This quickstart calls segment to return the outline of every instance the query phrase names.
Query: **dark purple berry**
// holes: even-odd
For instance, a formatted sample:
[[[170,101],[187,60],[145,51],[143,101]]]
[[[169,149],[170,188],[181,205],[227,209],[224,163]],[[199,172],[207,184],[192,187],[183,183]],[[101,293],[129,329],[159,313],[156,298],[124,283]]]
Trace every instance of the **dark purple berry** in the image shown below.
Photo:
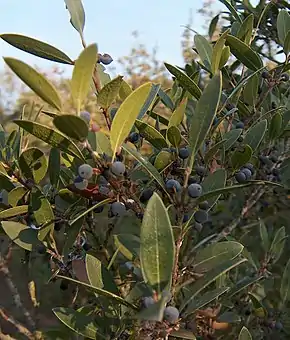
[[[195,221],[198,223],[202,224],[206,222],[207,222],[208,218],[208,214],[207,211],[203,210],[199,210],[195,212],[194,217]]]
[[[235,179],[236,179],[238,183],[242,183],[246,182],[247,179],[246,174],[241,171],[237,172],[235,175]]]
[[[247,168],[245,168],[240,171],[246,175],[246,180],[249,180],[251,178],[252,174],[251,170]]]
[[[244,129],[244,123],[240,121],[238,123],[237,121],[236,128],[239,129]]]
[[[200,197],[202,194],[202,188],[199,184],[195,183],[194,183],[188,186],[188,193],[190,197],[195,198]]]
[[[267,79],[271,78],[271,77],[268,71],[263,71],[261,75],[263,77],[261,78]]]
[[[197,175],[202,177],[205,176],[206,172],[206,168],[203,166],[197,166],[196,165],[195,170],[197,174]]]
[[[83,246],[83,248],[85,251],[89,251],[92,247],[89,243],[85,243]]]
[[[46,253],[46,247],[42,244],[41,244],[37,246],[37,252],[42,255]]]
[[[139,137],[140,137],[138,133],[137,132],[133,132],[129,135],[128,139],[132,144],[133,142],[133,144],[138,142],[139,141]]]
[[[149,188],[147,189],[146,189],[141,193],[140,200],[142,203],[146,203],[151,197],[153,194],[153,190]]]
[[[186,223],[189,219],[189,215],[188,214],[184,214],[183,219],[183,223]]]
[[[166,188],[169,190],[174,190],[174,189],[178,192],[180,191],[182,187],[181,188],[181,184],[177,181],[173,179],[171,179],[167,181],[166,184]]]
[[[190,153],[189,154],[189,149],[187,148],[183,148],[179,149],[179,157],[182,159],[186,159],[188,158]]]

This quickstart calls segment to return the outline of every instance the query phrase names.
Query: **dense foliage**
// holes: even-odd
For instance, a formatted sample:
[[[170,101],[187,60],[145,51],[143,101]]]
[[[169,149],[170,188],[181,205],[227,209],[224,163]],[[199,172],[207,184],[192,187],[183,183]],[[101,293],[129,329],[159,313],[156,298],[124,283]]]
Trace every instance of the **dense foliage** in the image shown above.
[[[87,46],[83,34],[85,15],[81,1],[65,0],[72,26],[78,31],[84,48],[75,62],[61,51],[43,42],[19,34],[1,34],[1,38],[17,48],[51,61],[72,65],[73,72],[69,87],[73,105],[69,112],[64,111],[63,97],[49,79],[19,59],[4,57],[5,63],[50,109],[32,106],[29,113],[24,108],[20,118],[15,120],[13,132],[1,131],[0,186],[2,198],[0,210],[1,230],[18,246],[25,250],[30,269],[40,257],[44,272],[42,280],[37,280],[36,291],[44,292],[56,285],[69,296],[52,310],[61,323],[52,329],[36,329],[27,330],[30,339],[73,339],[75,333],[87,339],[274,339],[288,339],[290,332],[290,261],[288,252],[290,160],[289,147],[290,96],[289,92],[290,26],[289,4],[285,1],[263,1],[255,8],[247,1],[221,1],[228,10],[212,19],[207,37],[196,34],[194,38],[194,50],[197,56],[183,68],[165,63],[165,68],[173,78],[169,88],[155,82],[146,82],[134,89],[120,76],[111,79],[105,67],[113,61],[109,54],[99,52],[96,44]],[[89,95],[103,124],[83,107]],[[32,144],[30,136],[45,143],[44,148]],[[218,22],[223,14],[222,28]],[[45,115],[47,123],[40,121]]]

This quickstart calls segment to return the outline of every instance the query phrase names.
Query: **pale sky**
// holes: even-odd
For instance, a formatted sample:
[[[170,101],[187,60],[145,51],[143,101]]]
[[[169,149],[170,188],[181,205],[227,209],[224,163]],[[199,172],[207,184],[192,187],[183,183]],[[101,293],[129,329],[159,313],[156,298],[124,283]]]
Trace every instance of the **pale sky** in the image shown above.
[[[205,33],[203,29],[204,19],[197,11],[202,5],[202,0],[183,0],[179,1],[173,0],[112,0],[108,1],[88,0],[82,0],[86,13],[86,22],[84,34],[87,44],[97,42],[100,53],[109,53],[116,60],[120,57],[128,54],[135,41],[131,34],[136,29],[139,33],[139,41],[147,46],[149,53],[157,44],[158,48],[158,59],[173,64],[182,65],[181,48],[181,36],[184,29],[181,25],[187,25],[191,9],[194,23],[193,28],[200,33]],[[1,0],[0,23],[0,33],[17,33],[33,37],[53,45],[69,55],[72,59],[76,59],[82,48],[77,31],[70,25],[68,12],[65,8],[64,0]],[[2,57],[7,56],[17,58],[32,65],[37,65],[45,69],[54,66],[52,62],[32,56],[13,47],[0,39],[0,70],[4,64]],[[215,13],[222,8],[217,0],[214,6]],[[72,70],[70,66],[58,64],[62,67]]]

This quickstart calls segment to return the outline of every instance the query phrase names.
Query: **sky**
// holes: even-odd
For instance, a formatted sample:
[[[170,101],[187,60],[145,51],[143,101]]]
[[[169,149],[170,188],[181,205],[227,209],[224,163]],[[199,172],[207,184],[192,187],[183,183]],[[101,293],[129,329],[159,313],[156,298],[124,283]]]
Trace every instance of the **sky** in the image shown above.
[[[150,52],[156,46],[158,46],[157,59],[176,65],[182,65],[181,46],[181,36],[184,29],[181,25],[187,25],[191,9],[193,17],[193,28],[198,32],[203,33],[204,18],[196,12],[202,5],[202,0],[136,0],[112,0],[108,1],[90,0],[83,0],[86,16],[86,21],[84,33],[86,44],[97,43],[100,53],[109,53],[115,60],[129,53],[135,41],[131,34],[136,29],[139,34],[138,41],[146,46]],[[0,27],[0,33],[18,33],[38,39],[53,45],[63,51],[72,59],[76,59],[82,49],[77,31],[70,25],[68,12],[65,8],[64,0],[1,0]],[[44,69],[54,66],[53,62],[41,59],[23,52],[0,40],[0,56],[17,58],[31,65],[36,65]],[[0,71],[4,66],[4,60],[0,57]],[[221,7],[216,3],[213,8],[218,12]],[[70,66],[60,65],[67,73]],[[116,62],[115,66],[118,73],[118,66]]]

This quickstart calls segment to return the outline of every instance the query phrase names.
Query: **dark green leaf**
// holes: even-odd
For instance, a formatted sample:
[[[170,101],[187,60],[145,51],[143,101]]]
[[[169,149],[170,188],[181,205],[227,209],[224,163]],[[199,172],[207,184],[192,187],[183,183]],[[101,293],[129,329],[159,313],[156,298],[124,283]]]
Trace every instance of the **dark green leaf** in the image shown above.
[[[180,130],[175,126],[170,126],[167,131],[167,138],[170,143],[176,148],[178,148],[180,144],[182,139]]]
[[[290,16],[286,9],[282,9],[279,13],[277,19],[277,27],[278,35],[281,45],[284,46],[284,42],[286,37],[290,30]]]
[[[29,227],[23,224],[17,222],[9,221],[5,221],[1,222],[2,227],[5,232],[13,242],[14,242],[19,246],[29,251],[33,251],[32,250],[39,242],[37,235],[37,230],[32,229]]]
[[[76,106],[77,112],[79,115],[81,107],[89,92],[92,80],[92,78],[96,63],[97,59],[97,44],[91,44],[82,51],[78,58],[75,62],[72,76],[71,85],[71,94]]]
[[[247,45],[236,37],[228,35],[226,38],[227,43],[230,47],[232,53],[234,54],[237,59],[241,61],[244,65],[250,69],[255,71],[263,67],[263,64],[261,59],[258,54]]]
[[[289,30],[285,38],[284,43],[284,47],[283,47],[285,54],[289,55],[290,51],[290,30]],[[288,63],[288,67],[290,67],[289,65]]]
[[[21,170],[23,176],[27,179],[31,179],[36,183],[38,184],[45,176],[47,171],[48,164],[47,159],[43,152],[40,149],[32,147],[34,148],[29,148],[22,152],[19,158],[19,166]]]
[[[184,329],[180,329],[177,331],[173,330],[170,334],[169,339],[173,338],[181,338],[183,340],[195,340],[197,339],[194,334],[190,331]]]
[[[130,261],[132,261],[136,258],[139,258],[140,248],[140,238],[134,235],[130,234],[117,234],[119,235],[114,235],[114,242],[117,249],[119,249],[120,253],[124,256]]]
[[[50,184],[56,188],[58,187],[59,180],[60,174],[60,164],[61,166],[60,154],[59,150],[55,148],[51,148],[49,156],[48,169],[50,181]]]
[[[290,158],[286,158],[282,163],[280,169],[280,174],[283,185],[284,185],[288,188],[290,188]],[[0,175],[0,184],[1,182],[1,173]]]
[[[50,145],[57,148],[82,160],[85,160],[81,152],[77,146],[70,140],[64,135],[44,125],[34,122],[26,120],[15,120],[14,123],[15,123],[26,131]]]
[[[171,279],[174,259],[174,248],[175,250],[172,228],[167,210],[158,194],[154,193],[147,204],[142,224],[141,231],[140,260],[143,277],[148,284],[160,294],[164,288],[168,289],[171,283]]]
[[[244,102],[254,107],[257,99],[258,97],[259,79],[259,77],[256,73],[246,84],[244,88],[243,94]]]
[[[103,87],[99,93],[97,98],[98,104],[101,108],[108,109],[113,102],[114,102],[118,95],[120,91],[121,86],[124,82],[123,80],[123,76],[117,76],[117,77],[108,83]]]
[[[254,153],[256,149],[257,149],[262,141],[264,136],[267,129],[267,121],[268,120],[264,119],[249,128],[244,139],[244,144],[248,144],[252,149]]]
[[[87,138],[88,134],[88,126],[86,122],[81,118],[77,116],[68,114],[65,114],[57,116],[53,119],[53,123],[56,128],[64,134],[69,137],[79,141],[83,141]]]
[[[28,212],[28,205],[23,205],[15,207],[0,211],[0,220],[3,219],[5,219],[20,215],[25,214]]]
[[[7,190],[9,192],[15,188],[15,187],[12,181],[9,176],[4,174],[5,173],[0,172],[0,188],[3,189]]]
[[[215,156],[219,150],[220,149],[222,148],[226,141],[224,138],[223,140],[222,140],[218,142],[209,149],[206,153],[204,157],[204,161],[206,165],[207,164],[211,161],[212,161]]]
[[[217,73],[220,68],[221,63],[221,59],[225,42],[225,38],[228,33],[228,29],[227,31],[223,33],[215,44],[213,49],[212,56],[211,65],[212,73],[215,74]]]
[[[119,108],[114,118],[111,128],[110,138],[111,146],[113,151],[113,155],[115,155],[118,148],[121,147],[124,141],[129,134],[133,126],[135,121],[143,107],[148,97],[151,92],[153,87],[153,83],[145,83],[130,94],[124,101]]]
[[[280,291],[280,295],[282,300],[284,304],[290,300],[290,259],[289,259],[285,267],[282,278],[281,282]]]
[[[252,157],[253,151],[251,147],[247,144],[242,147],[242,150],[235,150],[231,157],[231,164],[234,169],[238,169],[243,165],[250,161],[251,157]]]
[[[168,147],[168,145],[165,139],[160,132],[150,125],[142,121],[137,119],[135,122],[135,125],[139,131],[150,144],[151,144],[156,148],[160,150],[160,149]]]
[[[166,302],[161,298],[160,300],[155,303],[151,305],[147,308],[145,308],[135,315],[136,320],[137,319],[153,321],[157,321],[161,322],[163,320],[165,307],[166,307]]]
[[[216,30],[217,25],[219,18],[219,14],[215,16],[211,21],[209,27],[208,34],[210,39],[211,39]]]
[[[272,118],[271,121],[269,129],[269,136],[270,140],[273,140],[279,136],[281,132],[282,128],[282,116],[280,112],[276,112]]]
[[[261,219],[260,221],[260,226],[259,231],[260,229],[260,235],[262,243],[263,248],[265,252],[268,252],[269,248],[270,245],[268,232],[265,224]]]
[[[241,316],[233,312],[225,312],[217,317],[217,322],[222,323],[240,323],[241,321]]]
[[[17,206],[18,203],[28,191],[28,189],[23,186],[17,186],[8,193],[8,203],[13,207]]]
[[[211,69],[212,51],[212,47],[211,45],[203,36],[199,35],[195,35],[194,40],[195,46],[202,63],[206,68]]]
[[[174,109],[174,105],[171,99],[166,92],[165,92],[160,88],[158,92],[158,96],[159,96],[163,104],[167,107],[172,111]]]
[[[224,145],[224,147],[225,151],[229,150],[235,143],[238,139],[242,133],[243,130],[241,129],[234,129],[225,133],[223,137],[226,141]]]
[[[57,91],[51,83],[42,75],[27,64],[19,60],[12,58],[5,57],[4,60],[5,62],[18,77],[32,90],[42,99],[49,104],[54,107],[58,110],[61,111],[62,104],[61,99]]]
[[[229,46],[225,46],[222,51],[221,57],[220,58],[219,69],[220,69],[225,66],[229,59],[231,54],[230,52],[230,48]]]
[[[203,193],[204,194],[211,192],[218,189],[224,188],[226,184],[226,180],[227,176],[226,171],[225,169],[218,169],[213,173],[208,175],[202,183]],[[214,205],[217,200],[218,200],[219,196],[215,197],[217,198],[211,199],[209,201],[210,206]]]
[[[198,252],[195,257],[193,263],[194,268],[194,272],[201,273],[207,272],[215,268],[215,267],[240,255],[243,250],[243,245],[237,242],[229,241],[220,242],[215,244],[210,245],[203,249]]]
[[[243,279],[239,282],[237,282],[235,286],[230,290],[228,294],[226,294],[226,299],[229,299],[243,290],[252,285],[264,278],[261,276],[257,277],[253,277],[255,278],[247,277]]]
[[[154,166],[145,158],[139,153],[135,150],[125,145],[123,145],[123,149],[137,160],[144,168],[157,182],[163,189],[167,194],[167,192],[163,180],[161,176]]]
[[[197,84],[189,77],[183,72],[176,67],[172,65],[165,63],[164,64],[167,69],[172,75],[176,77],[182,87],[186,90],[197,99],[199,99],[201,95],[201,91]]]
[[[255,15],[251,14],[247,16],[247,17],[243,22],[238,32],[237,37],[238,38],[246,44],[249,45],[252,36],[254,24],[254,16]]]
[[[82,37],[84,27],[85,25],[85,14],[83,6],[81,0],[64,0],[66,5],[66,7],[69,12],[71,17],[70,21],[72,25],[79,33]]]
[[[227,292],[229,289],[229,287],[223,287],[212,290],[200,296],[195,300],[192,301],[186,309],[184,315],[186,317],[191,314],[204,307],[208,304],[212,302],[220,296]]]
[[[221,264],[209,272],[205,274],[202,278],[198,279],[191,287],[191,293],[189,298],[183,302],[179,309],[180,311],[184,310],[185,307],[195,299],[195,297],[199,295],[202,290],[206,288],[217,279],[217,278],[246,261],[246,259],[242,259],[238,257],[239,258],[236,258]]]
[[[284,226],[282,227],[276,231],[275,235],[270,247],[269,253],[268,253],[270,258],[272,259],[271,263],[273,263],[273,264],[277,262],[281,256],[284,249],[286,238],[285,240],[286,235],[285,231],[285,227]]]
[[[63,255],[65,260],[69,259],[68,258],[68,254],[72,251],[72,247],[78,236],[82,228],[84,221],[84,217],[83,217],[79,219],[73,224],[68,228],[65,243],[63,249]]]
[[[238,20],[238,22],[242,23],[242,21],[238,13],[232,5],[228,0],[218,0],[227,7],[234,18]]]
[[[158,84],[152,84],[151,90],[150,91],[145,101],[143,106],[142,106],[138,115],[138,119],[141,120],[143,117],[147,112],[147,111],[151,109],[154,103],[153,103],[160,89],[160,85]]]
[[[191,120],[189,136],[189,142],[191,149],[192,154],[190,159],[190,163],[189,167],[192,168],[194,161],[196,153],[199,149],[207,135],[212,125],[219,104],[221,93],[222,85],[222,81],[221,72],[212,78],[207,86],[203,92],[201,97],[197,104],[194,114]]]
[[[19,49],[29,53],[38,57],[65,64],[73,64],[73,62],[66,54],[54,47],[44,42],[23,35],[17,34],[1,34],[0,37],[5,41],[11,45]]]
[[[95,324],[93,318],[71,308],[58,307],[52,310],[56,317],[69,328],[78,334],[86,338],[91,339],[107,339],[106,336],[98,332],[98,329]]]

